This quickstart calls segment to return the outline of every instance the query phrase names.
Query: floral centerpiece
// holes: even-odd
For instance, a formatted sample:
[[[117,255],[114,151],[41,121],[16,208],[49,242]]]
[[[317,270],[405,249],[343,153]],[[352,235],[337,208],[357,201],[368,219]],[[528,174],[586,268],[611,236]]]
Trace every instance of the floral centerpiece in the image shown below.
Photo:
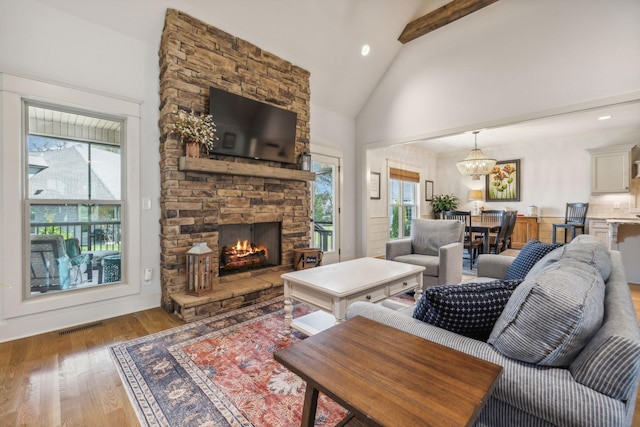
[[[180,136],[182,141],[186,144],[186,150],[187,156],[194,157],[198,157],[202,148],[206,148],[207,152],[213,149],[218,138],[216,135],[216,126],[211,115],[200,114],[196,115],[192,109],[190,112],[183,110],[179,110],[178,115],[178,121],[174,124],[172,129],[174,133]]]

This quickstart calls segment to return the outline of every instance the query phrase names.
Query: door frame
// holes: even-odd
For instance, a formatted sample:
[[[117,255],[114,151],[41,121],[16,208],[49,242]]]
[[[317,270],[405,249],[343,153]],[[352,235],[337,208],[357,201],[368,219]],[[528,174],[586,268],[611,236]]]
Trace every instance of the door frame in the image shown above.
[[[336,226],[335,241],[335,250],[334,254],[326,255],[323,256],[323,264],[330,264],[340,262],[341,258],[341,211],[343,203],[343,176],[342,169],[344,161],[343,151],[339,149],[318,145],[312,143],[311,152],[311,161],[314,162],[314,155],[335,158],[338,164],[336,175],[336,188],[337,196],[335,201],[336,205],[336,215],[335,222]],[[311,216],[310,221],[310,226],[311,236],[313,236],[314,226],[313,219]],[[314,196],[311,192],[312,202]],[[312,183],[312,186],[316,184]]]

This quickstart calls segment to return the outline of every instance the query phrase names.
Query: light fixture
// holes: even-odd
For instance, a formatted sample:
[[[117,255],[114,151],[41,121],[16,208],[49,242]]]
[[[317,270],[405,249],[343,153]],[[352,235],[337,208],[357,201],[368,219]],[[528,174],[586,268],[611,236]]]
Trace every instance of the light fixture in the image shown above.
[[[361,49],[361,55],[363,56],[367,56],[370,52],[370,46],[368,44],[364,44]]]
[[[479,180],[481,175],[487,175],[496,164],[496,159],[490,159],[483,154],[481,150],[477,148],[477,135],[480,131],[474,131],[473,133],[475,137],[475,148],[471,150],[465,159],[456,163],[457,167],[461,174],[471,176],[473,180]]]
[[[599,118],[597,119],[601,121],[611,119],[612,116],[610,115],[606,115],[598,117]]]
[[[479,200],[483,200],[483,197],[482,190],[477,189],[475,190],[469,190],[468,193],[468,200],[470,201],[474,201],[474,210],[473,215],[479,215],[478,206],[478,202]]]

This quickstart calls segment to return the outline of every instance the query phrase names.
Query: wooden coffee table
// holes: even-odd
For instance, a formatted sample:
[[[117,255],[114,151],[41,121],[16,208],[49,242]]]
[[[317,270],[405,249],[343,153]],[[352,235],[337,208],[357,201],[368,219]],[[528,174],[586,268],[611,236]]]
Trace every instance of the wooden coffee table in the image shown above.
[[[415,265],[368,257],[282,274],[284,289],[285,333],[289,335],[292,327],[308,335],[312,335],[330,327],[344,320],[348,304],[357,301],[378,302],[400,293],[415,290],[416,301],[421,297],[424,267]],[[308,315],[293,319],[293,299],[312,305],[320,310]]]
[[[461,352],[404,332],[360,316],[357,316],[275,353],[273,358],[307,382],[301,425],[307,427],[314,425],[318,393],[322,392],[349,411],[348,417],[354,417],[353,423],[346,419],[347,425],[394,426],[471,426],[492,392],[502,372],[502,367]]]

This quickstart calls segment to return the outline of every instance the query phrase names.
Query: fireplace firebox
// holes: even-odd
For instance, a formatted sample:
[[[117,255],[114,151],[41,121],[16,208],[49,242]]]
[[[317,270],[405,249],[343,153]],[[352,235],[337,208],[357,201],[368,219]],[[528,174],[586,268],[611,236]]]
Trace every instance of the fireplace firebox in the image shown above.
[[[243,224],[228,224],[219,226],[219,244],[220,252],[219,275],[222,276],[252,270],[281,265],[281,222],[267,222],[265,223]]]

